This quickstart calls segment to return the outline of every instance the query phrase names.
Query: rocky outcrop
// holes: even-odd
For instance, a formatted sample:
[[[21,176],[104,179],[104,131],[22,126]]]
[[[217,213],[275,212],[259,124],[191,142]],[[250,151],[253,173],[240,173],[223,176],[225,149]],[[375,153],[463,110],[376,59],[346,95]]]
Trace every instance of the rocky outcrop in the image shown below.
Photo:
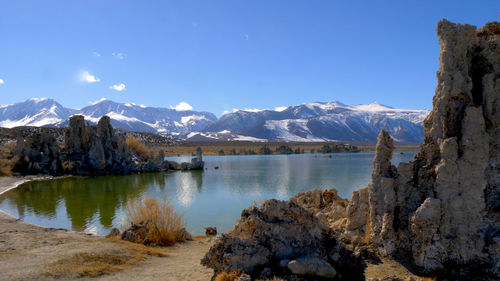
[[[425,140],[413,162],[401,164],[396,170],[390,163],[392,141],[382,132],[379,138],[372,182],[369,187],[370,223],[370,242],[387,255],[401,254],[411,256],[414,264],[429,272],[442,270],[451,271],[459,275],[478,270],[500,277],[499,265],[500,221],[500,152],[500,110],[500,23],[490,23],[478,30],[474,26],[454,24],[444,20],[438,23],[437,33],[441,47],[440,67],[432,111],[425,121]]]
[[[362,266],[361,262],[357,259],[339,243],[335,237],[334,232],[309,211],[302,207],[293,200],[286,201],[268,200],[259,207],[251,207],[244,210],[240,219],[232,230],[221,236],[211,248],[202,261],[204,265],[213,268],[216,274],[222,272],[231,272],[238,269],[250,274],[254,278],[266,278],[276,276],[284,276],[295,279],[350,278],[347,280],[361,280],[362,276],[359,270]]]
[[[325,263],[329,263],[338,274],[341,268],[334,263],[328,241],[342,242],[343,249],[350,249],[362,256],[375,254],[405,259],[424,272],[452,279],[500,280],[500,45],[500,22],[491,22],[478,30],[475,26],[454,24],[443,19],[438,23],[437,32],[441,49],[437,88],[433,101],[433,110],[425,121],[425,140],[412,162],[399,164],[396,169],[391,163],[394,144],[388,133],[383,131],[378,136],[371,183],[365,188],[353,193],[350,201],[337,197],[335,191],[313,191],[299,194],[288,202],[268,201],[259,209],[255,207],[246,210],[233,230],[223,236],[205,257],[203,263],[217,270],[242,269],[253,273],[257,268],[274,267],[277,260],[289,272],[305,276],[313,272],[327,272],[322,277],[333,275],[333,271]],[[301,241],[304,252],[298,253],[290,241]],[[289,228],[282,224],[291,220],[303,227]],[[293,253],[284,260],[282,252]],[[245,258],[252,258],[250,263],[244,264]],[[275,250],[274,245],[286,246]],[[319,230],[313,236],[310,231]]]
[[[70,118],[70,126],[66,134],[64,148],[62,149],[60,157],[63,164],[63,172],[71,174],[124,174],[134,170],[125,139],[114,134],[114,130],[110,123],[110,118],[106,116],[102,117],[95,127],[86,125],[83,116],[74,116]]]
[[[114,129],[111,125],[109,117],[103,116],[95,127],[87,125],[83,116],[76,115],[71,117],[62,142],[56,139],[57,134],[47,130],[40,130],[39,133],[34,132],[30,137],[17,136],[17,143],[13,154],[17,160],[13,168],[13,172],[24,174],[50,174],[54,175],[63,174],[86,175],[121,174],[146,171],[151,172],[171,169],[178,170],[186,170],[203,169],[204,165],[201,149],[198,150],[197,157],[193,159],[191,163],[178,163],[170,161],[165,161],[164,152],[160,151],[158,155],[139,155],[127,146],[124,134],[116,134]]]

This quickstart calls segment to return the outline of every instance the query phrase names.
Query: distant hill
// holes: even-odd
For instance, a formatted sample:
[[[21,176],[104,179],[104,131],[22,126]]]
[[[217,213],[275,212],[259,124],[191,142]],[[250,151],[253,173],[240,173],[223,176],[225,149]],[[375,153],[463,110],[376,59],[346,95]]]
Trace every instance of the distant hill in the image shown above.
[[[388,131],[395,141],[401,143],[420,143],[423,139],[423,121],[429,112],[428,110],[414,110],[396,109],[376,103],[364,105],[349,106],[336,101],[327,103],[317,102],[286,107],[276,110],[240,110],[224,115],[218,119],[213,113],[194,111],[181,111],[167,108],[149,107],[132,103],[120,103],[104,99],[91,105],[78,110],[66,108],[54,100],[46,98],[32,98],[20,103],[0,106],[0,127],[11,128],[21,126],[54,127],[67,127],[70,115],[81,114],[91,123],[95,123],[104,115],[110,116],[113,127],[131,131],[154,133],[164,136],[172,136],[176,138],[197,141],[203,140],[294,141],[308,142],[316,141],[367,142],[375,142],[380,129]]]

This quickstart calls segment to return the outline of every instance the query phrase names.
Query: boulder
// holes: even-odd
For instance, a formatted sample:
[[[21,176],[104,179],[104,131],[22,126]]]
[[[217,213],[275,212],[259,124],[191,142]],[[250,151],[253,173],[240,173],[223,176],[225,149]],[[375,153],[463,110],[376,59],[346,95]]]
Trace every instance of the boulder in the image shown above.
[[[323,276],[334,276],[336,271],[341,271],[353,280],[357,280],[362,278],[363,265],[337,241],[333,232],[312,213],[291,200],[287,201],[268,200],[259,207],[254,206],[244,210],[240,219],[230,231],[218,238],[203,259],[202,264],[208,267],[213,268],[216,274],[222,272],[231,272],[235,270],[241,270],[255,278],[260,277],[264,271],[269,271],[263,275],[286,276],[300,276],[305,279]],[[283,260],[288,260],[293,262],[291,266],[281,264]],[[335,261],[332,257],[337,257]]]
[[[287,268],[294,274],[303,276],[307,276],[325,278],[333,278],[336,276],[336,272],[332,265],[326,261],[317,257],[300,257],[294,260],[293,260],[288,263]]]
[[[205,227],[207,237],[208,236],[212,235],[211,236],[217,235],[217,228],[215,227]]]
[[[121,239],[124,240],[135,243],[142,243],[147,244],[149,231],[146,225],[144,224],[133,224],[121,234]]]
[[[114,228],[113,227],[108,235],[106,235],[107,238],[120,236],[121,234],[119,230],[120,229]]]

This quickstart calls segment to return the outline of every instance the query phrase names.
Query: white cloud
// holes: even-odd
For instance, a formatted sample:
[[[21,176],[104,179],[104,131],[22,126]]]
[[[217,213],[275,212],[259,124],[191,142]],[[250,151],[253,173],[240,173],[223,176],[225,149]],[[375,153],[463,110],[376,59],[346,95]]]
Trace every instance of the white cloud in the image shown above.
[[[180,102],[179,104],[174,107],[171,106],[171,108],[176,110],[179,111],[183,111],[192,110],[193,108],[192,106],[185,102]]]
[[[222,113],[222,115],[224,115],[232,112],[228,110],[224,110]]]
[[[288,107],[287,106],[284,106],[280,107],[275,107],[275,111],[281,112],[282,111],[286,110]]]
[[[91,74],[87,71],[82,71],[80,75],[80,81],[83,82],[92,83],[99,82],[100,80],[100,79]]]
[[[100,57],[101,55],[101,54],[95,51],[92,53],[92,56],[96,57]]]
[[[126,90],[126,85],[123,83],[119,83],[121,84],[116,84],[109,87],[111,89],[118,91],[122,91]]]
[[[113,56],[118,59],[121,60],[122,60],[128,55],[124,53],[112,53],[112,57]]]
[[[1,77],[0,80],[0,85],[5,83],[3,79]]]

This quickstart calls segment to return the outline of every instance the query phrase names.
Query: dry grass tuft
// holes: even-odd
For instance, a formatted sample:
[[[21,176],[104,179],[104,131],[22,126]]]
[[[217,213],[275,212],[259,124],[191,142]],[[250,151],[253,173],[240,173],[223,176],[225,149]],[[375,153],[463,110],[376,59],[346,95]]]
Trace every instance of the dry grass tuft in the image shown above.
[[[1,146],[0,147],[0,176],[12,176],[12,169],[19,158],[13,155],[14,150],[15,146],[15,142],[10,142],[6,144]]]
[[[237,279],[242,275],[242,271],[240,270],[236,270],[230,273],[223,272],[218,274],[215,279],[215,281],[233,281]],[[275,278],[262,280],[258,279],[257,281],[285,281],[282,279],[277,277],[273,277]]]
[[[223,272],[217,275],[215,279],[215,281],[233,281],[240,277],[242,273],[242,271],[238,270],[236,270],[230,273]]]
[[[103,240],[108,241],[110,241],[121,245],[131,250],[141,252],[149,256],[162,257],[167,257],[168,255],[159,248],[152,247],[123,240],[118,236],[114,236],[116,237],[111,237],[103,238]]]
[[[48,265],[47,271],[44,274],[45,276],[66,279],[74,277],[96,277],[122,270],[142,262],[149,256],[164,257],[169,256],[158,249],[147,247],[143,245],[128,242],[113,238],[105,238],[104,240],[113,242],[118,244],[116,249],[93,253],[82,252],[71,255],[71,256],[62,258]]]
[[[147,236],[148,244],[151,244],[161,246],[169,246],[179,242],[185,242],[185,237],[184,232],[185,226],[181,215],[176,212],[174,208],[165,197],[160,203],[156,198],[149,198],[142,201],[136,201],[132,202],[128,205],[126,210],[127,216],[127,225],[145,225],[148,231]]]
[[[60,259],[50,264],[44,275],[54,277],[61,278],[77,276],[78,277],[95,277],[111,273],[117,271],[122,270],[145,260],[146,256],[141,253],[125,253],[119,250],[106,253],[77,253],[71,256]]]
[[[10,160],[8,159],[2,159],[4,158],[0,159],[0,176],[12,176],[12,164]]]
[[[129,137],[126,140],[127,145],[129,148],[130,149],[134,150],[138,155],[143,156],[149,156],[151,153],[150,149],[143,144],[139,138]]]
[[[198,236],[194,236],[193,239],[193,240],[198,241],[204,241],[208,238],[206,236],[202,235],[196,235]]]

